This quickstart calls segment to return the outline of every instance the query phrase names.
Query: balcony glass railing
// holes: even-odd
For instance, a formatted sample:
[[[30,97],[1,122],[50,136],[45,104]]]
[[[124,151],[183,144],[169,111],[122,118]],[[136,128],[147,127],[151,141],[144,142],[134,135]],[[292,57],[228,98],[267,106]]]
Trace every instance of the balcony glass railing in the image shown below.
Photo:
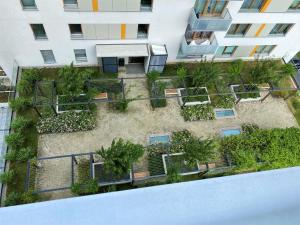
[[[214,55],[218,48],[218,43],[215,37],[211,41],[208,39],[204,41],[202,39],[201,41],[197,40],[193,41],[188,44],[186,38],[183,38],[178,56],[180,58],[184,58],[201,57],[207,55]]]
[[[192,30],[211,31],[226,31],[229,27],[232,21],[232,18],[228,10],[225,11],[222,16],[218,17],[213,16],[213,17],[197,15],[195,10],[193,7],[191,14],[189,18],[189,24]]]

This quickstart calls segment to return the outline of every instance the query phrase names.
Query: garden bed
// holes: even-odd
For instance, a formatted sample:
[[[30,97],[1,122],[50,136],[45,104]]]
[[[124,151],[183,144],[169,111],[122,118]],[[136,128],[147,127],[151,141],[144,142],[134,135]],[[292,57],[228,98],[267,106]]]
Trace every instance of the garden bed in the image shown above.
[[[183,117],[185,121],[189,121],[208,120],[214,120],[215,118],[214,112],[212,106],[207,104],[208,105],[202,105],[186,106],[182,108],[181,114]]]
[[[179,170],[179,174],[184,176],[185,175],[189,175],[196,174],[200,172],[200,168],[198,163],[195,159],[195,162],[191,164],[187,163],[187,162],[184,157],[184,153],[175,153],[173,154],[163,154],[162,156],[165,173],[168,174],[168,169],[174,166]]]
[[[165,90],[167,86],[167,83],[159,81],[156,81],[151,84],[150,97],[153,98],[157,98],[155,99],[151,99],[151,105],[153,108],[157,108],[166,107],[167,103],[166,99],[165,98]]]
[[[245,102],[260,101],[262,97],[261,96],[259,88],[255,85],[231,85],[230,87],[234,97],[236,101],[241,98],[240,102]]]
[[[196,105],[207,104],[211,102],[209,97],[207,88],[205,87],[198,87],[194,88],[190,88],[184,89],[186,88],[180,88],[176,90],[178,90],[179,102],[181,106],[192,106]],[[206,95],[205,96],[201,96],[202,95]],[[200,96],[196,96],[199,95],[201,95]]]
[[[57,113],[61,113],[69,111],[73,111],[78,112],[85,111],[89,109],[88,104],[75,104],[77,103],[88,102],[89,100],[88,96],[85,94],[81,94],[78,96],[77,96],[57,95],[57,102],[56,109]],[[68,103],[74,103],[74,105],[61,105]]]
[[[131,170],[127,173],[129,174],[118,175],[114,174],[110,171],[106,171],[104,164],[104,162],[99,162],[101,163],[93,163],[93,178],[97,180],[97,181],[100,186],[105,186],[115,184],[123,184],[132,182],[132,174]]]

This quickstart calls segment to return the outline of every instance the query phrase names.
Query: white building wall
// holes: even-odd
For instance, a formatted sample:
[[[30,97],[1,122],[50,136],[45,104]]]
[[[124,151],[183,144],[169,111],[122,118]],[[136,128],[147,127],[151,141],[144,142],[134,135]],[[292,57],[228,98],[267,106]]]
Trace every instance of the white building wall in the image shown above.
[[[177,58],[178,50],[188,24],[188,20],[191,10],[195,3],[195,0],[153,0],[153,8],[152,12],[95,12],[88,11],[84,12],[64,11],[63,0],[36,0],[38,11],[24,11],[19,0],[10,0],[8,1],[0,1],[0,64],[9,76],[14,58],[20,66],[30,67],[31,66],[59,66],[69,64],[75,60],[73,49],[86,49],[87,53],[88,62],[77,65],[88,65],[97,64],[95,45],[103,43],[143,43],[166,44],[169,56],[168,62],[180,61]],[[228,5],[229,11],[233,19],[232,23],[297,23],[285,37],[277,37],[255,38],[251,37],[243,38],[224,38],[226,32],[215,32],[216,37],[220,46],[233,45],[241,46],[270,45],[278,45],[272,53],[273,58],[291,57],[300,49],[300,45],[296,45],[300,37],[300,13],[238,13],[243,1],[230,1]],[[71,40],[68,24],[77,24],[150,24],[148,39],[114,40]],[[31,29],[29,23],[39,23],[43,24],[49,40],[35,40]],[[45,65],[40,53],[43,49],[47,50],[49,49],[53,50],[57,64]]]

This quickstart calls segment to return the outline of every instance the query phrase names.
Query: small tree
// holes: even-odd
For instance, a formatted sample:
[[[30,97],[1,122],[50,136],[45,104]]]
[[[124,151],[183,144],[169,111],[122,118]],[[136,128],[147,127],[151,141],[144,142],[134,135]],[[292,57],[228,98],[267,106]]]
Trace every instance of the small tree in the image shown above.
[[[17,88],[18,92],[22,95],[29,96],[33,94],[34,88],[36,81],[40,80],[41,79],[40,70],[38,69],[29,69],[23,71],[21,79],[18,84]]]
[[[157,80],[159,78],[160,74],[159,72],[155,71],[151,71],[151,72],[147,74],[148,82],[150,84],[151,84]]]
[[[233,79],[237,77],[241,76],[242,73],[244,68],[244,62],[241,60],[236,60],[232,62],[231,63],[228,69],[228,73],[232,76]]]
[[[179,166],[175,164],[171,164],[168,168],[167,177],[167,183],[177,183],[182,181],[182,177],[179,173]]]
[[[108,171],[112,171],[115,175],[120,175],[127,174],[128,172],[131,168],[132,164],[138,160],[139,158],[143,156],[144,152],[144,148],[142,145],[131,143],[133,142],[126,141],[126,142],[122,139],[120,139],[116,140],[118,141],[114,140],[113,141],[110,148],[104,149],[102,146],[101,150],[97,151],[97,153],[101,156],[104,161],[104,165],[106,170]]]
[[[72,62],[70,66],[66,66],[62,68],[58,71],[59,77],[62,82],[61,90],[63,94],[71,96],[78,96],[78,95],[83,93],[85,88],[86,81],[91,77],[94,72],[94,71],[88,69],[83,71],[78,69],[74,67],[73,63]]]
[[[0,183],[4,184],[8,184],[12,182],[15,174],[13,170],[9,170],[9,171],[4,172],[1,174],[0,175]]]

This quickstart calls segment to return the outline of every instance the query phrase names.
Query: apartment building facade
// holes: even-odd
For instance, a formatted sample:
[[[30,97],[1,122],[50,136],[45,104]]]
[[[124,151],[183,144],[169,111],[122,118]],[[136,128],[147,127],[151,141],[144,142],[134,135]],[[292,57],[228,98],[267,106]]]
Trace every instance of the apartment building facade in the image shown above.
[[[0,2],[0,66],[9,76],[12,72],[14,63],[24,67],[61,66],[73,63],[78,66],[99,65],[105,72],[116,72],[120,66],[130,64],[143,63],[145,72],[153,69],[162,70],[165,63],[206,59],[222,60],[266,58],[283,58],[288,62],[300,49],[297,45],[300,38],[300,0],[176,0],[11,0]]]

